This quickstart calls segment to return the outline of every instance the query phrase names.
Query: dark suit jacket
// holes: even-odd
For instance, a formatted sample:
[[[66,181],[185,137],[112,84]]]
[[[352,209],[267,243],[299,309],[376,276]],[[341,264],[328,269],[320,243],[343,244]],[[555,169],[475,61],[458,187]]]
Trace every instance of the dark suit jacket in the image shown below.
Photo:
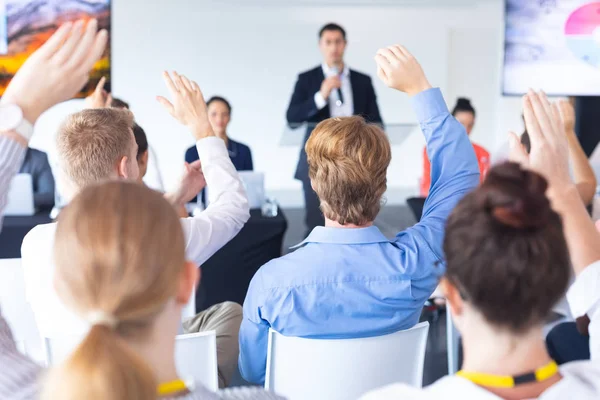
[[[26,154],[25,158],[19,173],[26,173],[32,175],[34,198],[34,204],[37,209],[44,210],[50,210],[54,206],[55,200],[55,183],[50,164],[46,153],[32,148],[28,148]]]
[[[253,162],[250,148],[246,145],[236,141],[229,139],[227,145],[227,149],[232,162],[237,171],[253,171]],[[185,154],[185,161],[188,163],[193,163],[199,159],[199,156],[196,145],[188,148]],[[204,191],[194,200],[197,201],[199,196],[204,203]]]
[[[308,179],[308,165],[304,145],[308,139],[315,125],[331,116],[328,105],[319,111],[314,100],[315,93],[320,90],[322,82],[325,78],[320,64],[319,66],[299,75],[287,112],[287,120],[291,127],[307,122],[309,124],[301,150],[295,178],[301,180]],[[363,116],[369,122],[383,124],[377,104],[375,92],[370,77],[354,70],[350,70],[350,79],[353,97],[354,114]]]

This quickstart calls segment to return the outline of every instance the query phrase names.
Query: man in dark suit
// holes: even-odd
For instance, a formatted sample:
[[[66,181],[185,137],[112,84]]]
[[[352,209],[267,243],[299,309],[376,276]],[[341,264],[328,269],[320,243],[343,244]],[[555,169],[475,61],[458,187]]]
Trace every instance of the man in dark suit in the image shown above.
[[[349,69],[343,60],[344,53],[347,43],[345,30],[339,25],[331,23],[324,26],[319,33],[319,46],[324,59],[323,64],[299,75],[287,112],[287,121],[292,126],[304,123],[308,125],[304,140],[305,144],[314,128],[320,122],[331,117],[339,117],[357,115],[362,115],[367,121],[376,123],[383,124],[379,111],[373,86],[369,76]],[[311,232],[314,227],[324,225],[324,218],[320,210],[320,202],[310,183],[306,153],[303,145],[301,151],[295,175],[296,179],[302,181],[305,200],[307,234]]]

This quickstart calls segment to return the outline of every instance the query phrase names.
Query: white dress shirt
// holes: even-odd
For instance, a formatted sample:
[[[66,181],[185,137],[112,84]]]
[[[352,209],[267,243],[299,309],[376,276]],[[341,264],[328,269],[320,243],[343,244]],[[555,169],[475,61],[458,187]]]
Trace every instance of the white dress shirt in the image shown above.
[[[586,400],[600,399],[600,260],[585,269],[576,280],[566,295],[573,315],[578,317],[587,314],[591,321],[589,328],[591,361],[580,361],[568,363],[560,367],[560,372],[562,379],[539,396],[538,400],[562,400],[567,399]],[[484,400],[501,400],[501,398],[478,386],[466,379],[456,376],[449,376],[441,379],[427,388],[420,389],[401,384],[391,385],[367,394],[360,400],[384,400],[441,399]]]
[[[209,194],[210,206],[195,217],[180,219],[186,240],[186,258],[200,265],[234,237],[238,233],[249,218],[249,208],[244,187],[230,159],[224,143],[220,138],[210,137],[197,141],[197,147],[207,185],[212,189]],[[63,304],[53,288],[53,250],[56,227],[55,223],[37,226],[28,233],[23,242],[22,249],[22,264],[24,269],[27,298],[32,307],[40,333],[46,337],[70,335],[79,335],[86,332],[89,326]]]
[[[331,117],[345,117],[354,115],[353,97],[350,76],[350,71],[346,65],[340,75],[341,85],[341,91],[343,99],[343,103],[339,106],[337,102],[339,99],[338,90],[333,90],[328,99],[325,99],[319,90],[314,96],[314,100],[317,107],[320,110],[329,105]],[[322,67],[325,78],[335,76],[336,72],[331,70],[333,69],[323,62]]]

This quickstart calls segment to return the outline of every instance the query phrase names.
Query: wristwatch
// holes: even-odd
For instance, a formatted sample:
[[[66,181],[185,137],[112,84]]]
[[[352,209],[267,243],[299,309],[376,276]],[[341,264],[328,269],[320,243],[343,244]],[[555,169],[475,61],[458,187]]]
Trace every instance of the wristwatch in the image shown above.
[[[8,104],[0,104],[0,132],[15,131],[28,141],[30,140],[33,134],[33,125],[28,121],[24,117],[22,109],[16,104],[6,103]]]

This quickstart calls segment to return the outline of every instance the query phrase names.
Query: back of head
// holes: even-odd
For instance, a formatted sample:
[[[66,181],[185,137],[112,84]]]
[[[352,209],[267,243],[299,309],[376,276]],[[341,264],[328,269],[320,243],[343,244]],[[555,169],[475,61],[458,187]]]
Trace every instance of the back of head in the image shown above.
[[[132,112],[111,108],[89,109],[70,115],[60,127],[57,139],[57,144],[59,155],[59,161],[62,169],[71,181],[81,188],[110,178],[121,158],[130,154],[132,144],[132,129],[134,125]]]
[[[387,169],[391,160],[391,150],[389,142],[383,130],[377,125],[369,124],[360,116],[353,117],[331,118],[317,125],[306,144],[310,179],[321,203],[321,208],[325,217],[344,225],[348,224],[361,225],[373,221],[379,212],[383,195],[387,187]]]
[[[546,195],[547,183],[544,178],[513,163],[505,163],[491,169],[481,186],[463,198],[448,219],[444,243],[447,266],[446,276],[458,289],[465,300],[480,312],[490,324],[517,334],[522,333],[542,323],[566,290],[569,279],[569,256],[559,215],[553,211]]]
[[[459,98],[452,112],[453,117],[454,116],[459,112],[468,112],[472,113],[475,117],[476,113],[476,112],[474,108],[471,103],[470,99],[464,98]]]
[[[92,323],[91,329],[83,341],[69,358],[49,374],[44,390],[44,399],[141,399],[156,398],[156,381],[151,369],[135,352],[128,347],[123,339],[145,340],[154,320],[176,292],[185,261],[184,239],[179,220],[172,206],[158,193],[135,183],[115,181],[87,187],[60,213],[55,240],[55,287],[64,304]]]
[[[135,122],[133,128],[134,137],[138,147],[137,155],[138,161],[142,155],[148,151],[149,146],[146,134],[142,127]]]
[[[118,98],[113,98],[111,103],[111,107],[121,109],[130,109],[130,107],[128,103]]]

